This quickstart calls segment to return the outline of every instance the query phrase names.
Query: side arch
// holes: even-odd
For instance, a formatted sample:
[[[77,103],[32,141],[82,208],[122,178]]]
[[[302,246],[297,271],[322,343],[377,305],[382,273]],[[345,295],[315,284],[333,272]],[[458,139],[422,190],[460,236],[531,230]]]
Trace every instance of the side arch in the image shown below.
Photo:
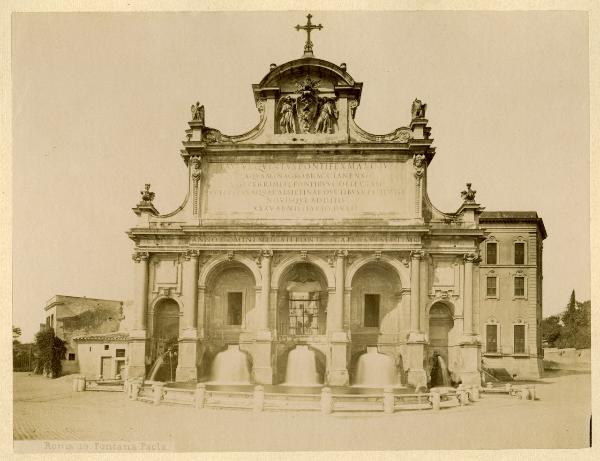
[[[226,253],[222,255],[218,255],[212,258],[205,264],[201,267],[198,283],[200,287],[206,286],[208,282],[209,278],[220,265],[226,265],[226,264],[234,261],[241,264],[251,271],[254,277],[256,286],[260,288],[262,281],[262,275],[255,261],[245,256],[234,254],[233,257],[229,257]]]
[[[297,255],[289,256],[281,261],[274,269],[272,275],[271,289],[277,290],[282,277],[294,264],[301,263],[306,263],[313,264],[319,268],[325,276],[329,289],[335,288],[336,284],[335,277],[333,270],[326,261],[319,257],[309,254],[304,257],[301,255]]]
[[[377,263],[386,265],[394,269],[400,281],[401,289],[410,287],[409,269],[407,268],[398,260],[382,254],[381,256],[371,255],[360,258],[353,262],[346,270],[345,287],[346,290],[351,290],[353,278],[362,267],[370,263]]]

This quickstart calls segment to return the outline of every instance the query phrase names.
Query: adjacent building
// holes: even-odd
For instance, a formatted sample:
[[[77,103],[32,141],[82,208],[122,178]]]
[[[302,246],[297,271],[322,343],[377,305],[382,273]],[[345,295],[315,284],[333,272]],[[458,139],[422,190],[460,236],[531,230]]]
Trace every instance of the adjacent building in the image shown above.
[[[62,365],[63,373],[79,373],[80,362],[75,337],[90,334],[114,333],[118,331],[123,315],[123,305],[122,301],[69,296],[57,295],[48,300],[44,309],[46,318],[45,326],[53,328],[56,335],[64,341],[67,349]]]

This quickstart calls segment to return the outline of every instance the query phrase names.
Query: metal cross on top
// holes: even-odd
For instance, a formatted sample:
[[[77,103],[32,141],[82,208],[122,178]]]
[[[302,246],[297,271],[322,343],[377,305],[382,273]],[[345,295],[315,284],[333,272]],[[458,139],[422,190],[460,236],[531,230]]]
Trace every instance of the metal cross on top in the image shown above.
[[[320,24],[314,26],[311,22],[312,15],[308,13],[307,18],[307,24],[304,26],[296,25],[295,27],[296,31],[305,30],[307,34],[307,39],[304,48],[304,57],[313,57],[313,44],[310,39],[310,35],[312,30],[320,30],[324,27]]]

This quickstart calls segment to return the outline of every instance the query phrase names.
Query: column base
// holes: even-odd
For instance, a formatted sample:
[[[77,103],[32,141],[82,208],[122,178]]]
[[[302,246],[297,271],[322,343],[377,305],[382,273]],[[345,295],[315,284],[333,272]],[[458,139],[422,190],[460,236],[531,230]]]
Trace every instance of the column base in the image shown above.
[[[424,353],[425,343],[420,341],[416,342],[407,343],[405,361],[407,368],[407,383],[416,388],[423,387],[427,387],[427,375],[424,369]]]
[[[427,377],[426,373],[424,369],[409,369],[407,372],[407,384],[415,387],[415,389],[422,388],[427,388]]]
[[[141,378],[145,378],[146,374],[146,330],[138,330],[130,332],[130,338],[128,346],[128,358],[127,375],[128,379]]]
[[[252,371],[254,382],[258,384],[273,384],[272,351],[271,332],[266,330],[256,332],[255,341],[248,344],[248,352],[251,353],[253,361]]]
[[[333,386],[349,386],[349,374],[347,369],[341,369],[339,370],[330,370],[327,374],[326,380],[328,385]]]
[[[185,338],[181,337],[177,346],[179,347],[178,354],[178,365],[176,371],[176,381],[196,381],[198,377],[197,366],[196,368],[197,358],[197,351],[198,345],[196,337],[189,337]],[[188,330],[189,335],[194,332]]]
[[[180,367],[178,366],[176,370],[176,382],[182,382],[197,381],[198,376],[197,367]]]
[[[328,368],[326,374],[326,381],[328,385],[337,386],[345,386],[349,385],[349,374],[347,369],[348,357],[348,350],[347,346],[348,342],[348,335],[346,331],[334,331],[329,334],[330,340],[330,355],[328,363]]]
[[[475,341],[467,343],[462,343],[460,349],[461,359],[462,365],[459,374],[462,383],[466,385],[481,385],[481,373],[480,366],[481,360],[479,343]],[[472,336],[470,338],[478,338]]]

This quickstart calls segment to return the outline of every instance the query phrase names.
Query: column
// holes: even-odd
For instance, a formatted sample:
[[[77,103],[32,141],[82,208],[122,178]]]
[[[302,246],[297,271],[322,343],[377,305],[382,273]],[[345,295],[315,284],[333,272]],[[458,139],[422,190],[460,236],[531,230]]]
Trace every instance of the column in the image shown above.
[[[473,332],[473,264],[477,257],[478,256],[472,253],[464,256],[464,292],[463,331],[464,336],[471,336]]]
[[[333,331],[343,331],[344,298],[345,274],[345,259],[347,255],[347,250],[336,250],[335,267],[335,272],[336,286],[334,300],[332,325]]]
[[[463,313],[463,339],[460,345],[461,361],[461,367],[460,374],[461,382],[465,385],[472,385],[479,386],[481,381],[480,372],[480,364],[481,360],[480,353],[480,345],[476,337],[473,333],[473,266],[478,260],[478,255],[474,253],[464,254],[464,274],[463,297],[464,304]]]
[[[411,254],[411,299],[410,332],[413,333],[420,333],[420,281],[421,261],[424,256],[424,251],[413,251]]]
[[[330,354],[327,370],[327,384],[332,385],[349,385],[349,376],[347,368],[347,347],[348,339],[347,334],[343,327],[344,309],[345,265],[345,259],[348,253],[347,250],[337,250],[334,255],[335,289],[333,299],[328,310],[328,329],[327,333],[330,344]]]
[[[197,303],[198,281],[198,268],[199,250],[189,250],[183,254],[182,295],[183,300],[182,331],[179,341],[178,364],[176,371],[176,381],[192,381],[197,379],[197,338],[196,317]]]
[[[135,263],[134,312],[133,327],[130,333],[129,349],[128,356],[127,379],[132,379],[145,376],[146,344],[146,322],[148,297],[148,269],[149,253],[137,251],[133,254],[132,258]]]
[[[261,273],[260,297],[257,309],[255,338],[253,346],[253,372],[256,383],[261,384],[273,384],[272,351],[272,336],[269,327],[270,294],[271,288],[271,265],[273,253],[271,249],[265,249],[260,252],[259,258]]]
[[[263,250],[261,253],[261,273],[262,277],[261,292],[261,300],[260,309],[257,320],[257,326],[258,330],[268,330],[270,298],[271,282],[271,263],[273,254],[272,250]]]
[[[198,287],[198,268],[199,250],[190,250],[184,254],[182,295],[184,307],[182,320],[184,332],[188,332],[186,336],[191,335],[196,336],[197,329],[196,324],[197,297]]]
[[[425,343],[425,336],[421,331],[420,319],[421,313],[421,305],[420,300],[421,296],[421,262],[425,254],[423,250],[416,250],[411,253],[411,270],[410,293],[410,330],[407,341],[407,355],[406,359],[407,369],[407,382],[417,388],[423,388],[427,386],[427,376],[423,367]]]

